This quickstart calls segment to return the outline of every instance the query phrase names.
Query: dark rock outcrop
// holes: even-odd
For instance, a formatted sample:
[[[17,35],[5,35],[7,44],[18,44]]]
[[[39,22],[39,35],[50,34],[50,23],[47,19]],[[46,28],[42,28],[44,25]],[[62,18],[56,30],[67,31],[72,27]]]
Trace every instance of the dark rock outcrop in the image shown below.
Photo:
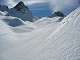
[[[2,12],[7,11],[9,10],[8,6],[4,5],[0,5],[0,11],[4,11]]]
[[[59,17],[65,17],[65,16],[62,12],[58,11],[56,12],[55,12],[50,16],[48,17],[52,17],[50,18],[58,16]]]
[[[31,21],[32,23],[33,19],[32,13],[27,6],[26,6],[21,0],[17,5],[9,10],[7,16],[11,16],[20,18],[24,21]]]

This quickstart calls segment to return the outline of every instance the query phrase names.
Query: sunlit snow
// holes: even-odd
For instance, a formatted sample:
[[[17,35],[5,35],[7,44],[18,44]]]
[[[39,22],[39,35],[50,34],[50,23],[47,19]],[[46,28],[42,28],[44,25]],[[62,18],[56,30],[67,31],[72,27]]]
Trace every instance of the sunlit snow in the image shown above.
[[[27,22],[29,21],[24,22],[21,20],[15,17],[7,16],[1,16],[6,14],[3,14],[5,13],[0,12],[0,60],[80,60],[80,7],[78,8],[74,11],[71,13],[60,22],[58,20],[61,18],[59,17],[55,17],[51,18],[45,17],[38,20],[34,22]],[[22,25],[16,27],[12,27],[7,24],[9,22],[4,21],[7,20],[14,20],[12,19],[17,19],[17,20],[22,22]]]

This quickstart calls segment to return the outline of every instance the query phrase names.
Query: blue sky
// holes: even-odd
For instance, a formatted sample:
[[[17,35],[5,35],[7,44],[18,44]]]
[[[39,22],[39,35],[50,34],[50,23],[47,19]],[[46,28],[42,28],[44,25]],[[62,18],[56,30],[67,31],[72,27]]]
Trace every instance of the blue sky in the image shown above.
[[[33,14],[33,15],[40,16],[47,16],[52,14],[50,13],[53,13],[55,11],[61,11],[65,14],[68,14],[73,10],[79,6],[80,6],[80,0],[22,0],[26,5],[28,5]],[[4,4],[9,6],[10,8],[14,6],[20,1],[22,1],[20,0],[0,0],[0,4]]]
[[[47,16],[51,15],[52,11],[50,8],[48,3],[38,3],[34,4],[29,6],[29,7],[32,12],[34,16]]]

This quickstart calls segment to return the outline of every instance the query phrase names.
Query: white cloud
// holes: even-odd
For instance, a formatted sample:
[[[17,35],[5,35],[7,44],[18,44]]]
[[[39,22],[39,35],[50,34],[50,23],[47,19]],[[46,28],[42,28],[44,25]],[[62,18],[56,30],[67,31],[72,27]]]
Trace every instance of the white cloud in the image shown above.
[[[16,5],[19,1],[23,1],[26,5],[31,5],[37,3],[43,3],[48,1],[46,0],[0,0],[1,4],[4,4],[10,6],[8,7],[12,7]]]
[[[19,1],[23,1],[26,5],[31,5],[37,3],[42,3],[46,1],[44,0],[0,0],[0,4],[3,5],[9,5],[7,6],[12,7],[16,5]]]
[[[50,5],[52,9],[56,11],[59,10],[61,11],[62,10],[66,7],[68,8],[72,7],[79,6],[79,0],[50,0]]]
[[[28,1],[24,2],[25,4],[30,5],[37,3],[45,3],[47,1],[41,0],[30,0],[32,1]]]

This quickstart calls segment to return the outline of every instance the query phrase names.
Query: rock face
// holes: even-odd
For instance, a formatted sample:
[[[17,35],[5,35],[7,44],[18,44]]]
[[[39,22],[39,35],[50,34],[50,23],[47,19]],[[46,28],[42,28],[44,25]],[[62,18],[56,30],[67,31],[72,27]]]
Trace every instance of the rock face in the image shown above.
[[[0,11],[4,11],[2,12],[7,11],[9,10],[8,6],[4,5],[0,5]]]
[[[25,5],[21,0],[17,5],[9,10],[7,15],[10,16],[21,18],[23,21],[31,21],[32,22],[33,21],[33,17],[31,12],[27,6],[25,6]]]
[[[7,24],[8,25],[12,27],[17,27],[18,26],[25,25],[24,21],[19,18],[15,17],[8,16],[4,16],[0,15],[0,20],[1,20]]]
[[[5,19],[4,21],[10,26],[15,27],[19,26],[24,25],[23,21],[18,18],[13,18],[15,19]]]
[[[55,12],[50,16],[51,18],[54,17],[58,16],[59,17],[64,17],[65,16],[62,12],[58,11],[56,12]]]

